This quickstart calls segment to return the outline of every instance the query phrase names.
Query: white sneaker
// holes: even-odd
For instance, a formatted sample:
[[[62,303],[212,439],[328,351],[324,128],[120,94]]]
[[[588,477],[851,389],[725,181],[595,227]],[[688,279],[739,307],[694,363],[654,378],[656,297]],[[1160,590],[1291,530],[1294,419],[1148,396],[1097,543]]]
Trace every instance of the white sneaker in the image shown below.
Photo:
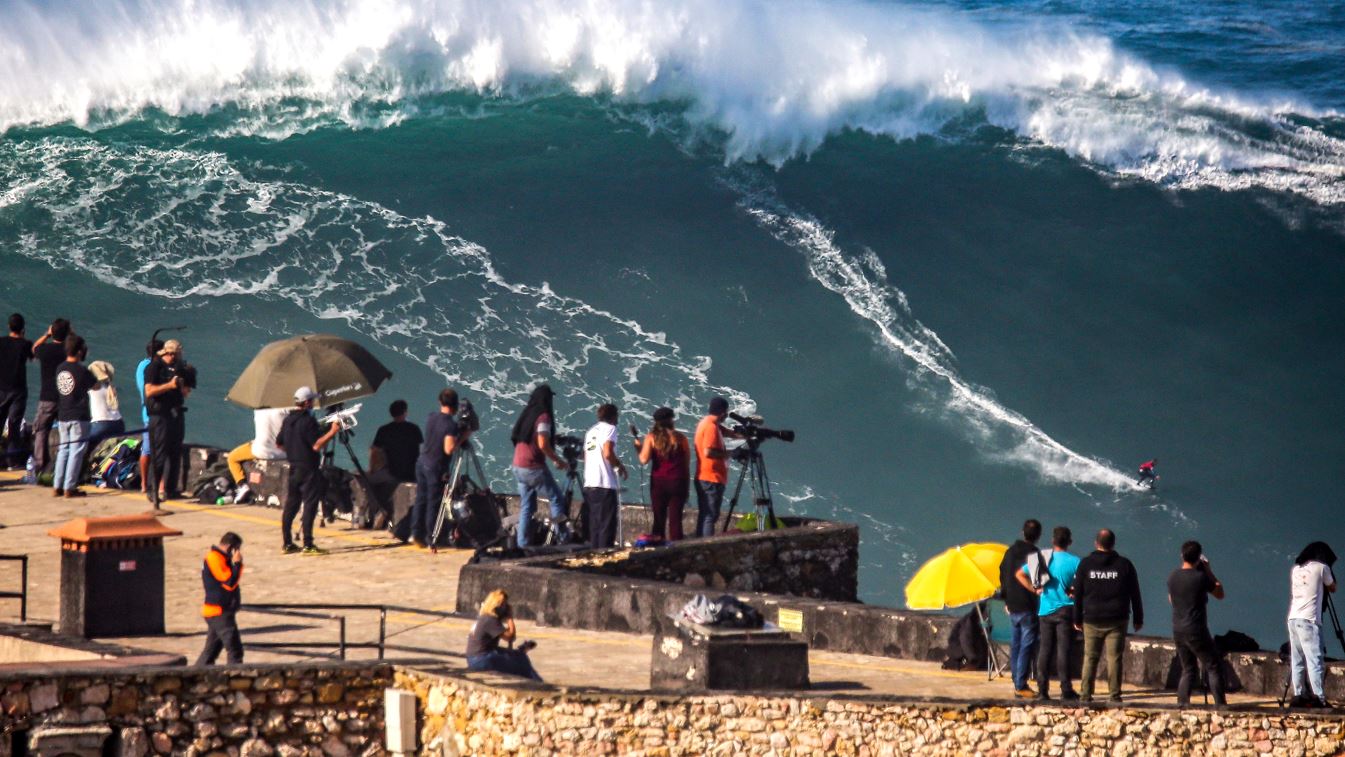
[[[241,503],[245,502],[250,498],[251,494],[249,486],[245,483],[238,485],[233,498],[233,503]]]

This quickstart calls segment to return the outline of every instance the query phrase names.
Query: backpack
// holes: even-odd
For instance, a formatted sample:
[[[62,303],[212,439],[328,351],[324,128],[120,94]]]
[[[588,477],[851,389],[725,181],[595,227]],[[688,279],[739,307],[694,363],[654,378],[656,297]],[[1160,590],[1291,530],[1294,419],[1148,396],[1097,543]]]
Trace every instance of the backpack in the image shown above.
[[[97,456],[92,463],[92,480],[96,486],[113,489],[131,489],[138,488],[140,483],[139,460],[140,437],[110,439],[100,443],[96,451]]]
[[[1028,556],[1029,577],[1034,588],[1040,589],[1046,586],[1052,578],[1049,572],[1049,565],[1054,554],[1054,549],[1038,550]]]
[[[203,469],[194,479],[190,490],[197,501],[204,504],[214,504],[222,497],[232,498],[234,490],[234,483],[227,464],[227,460],[220,458]]]

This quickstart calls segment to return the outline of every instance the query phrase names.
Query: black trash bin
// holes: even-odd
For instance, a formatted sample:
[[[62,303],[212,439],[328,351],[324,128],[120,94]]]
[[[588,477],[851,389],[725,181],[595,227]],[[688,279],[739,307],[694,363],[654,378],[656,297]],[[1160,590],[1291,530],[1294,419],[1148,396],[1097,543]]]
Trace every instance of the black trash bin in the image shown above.
[[[78,518],[48,532],[62,541],[59,633],[82,637],[151,635],[164,633],[164,606],[165,602],[163,537],[181,535],[180,531],[165,526],[149,515]]]

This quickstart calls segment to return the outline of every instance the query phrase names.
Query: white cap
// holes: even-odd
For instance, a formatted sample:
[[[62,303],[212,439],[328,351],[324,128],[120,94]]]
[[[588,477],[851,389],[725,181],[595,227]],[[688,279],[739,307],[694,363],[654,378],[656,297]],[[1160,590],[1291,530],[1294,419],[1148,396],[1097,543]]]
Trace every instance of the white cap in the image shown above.
[[[303,386],[295,391],[294,398],[296,403],[300,403],[311,400],[317,399],[319,395],[311,388],[307,386]]]

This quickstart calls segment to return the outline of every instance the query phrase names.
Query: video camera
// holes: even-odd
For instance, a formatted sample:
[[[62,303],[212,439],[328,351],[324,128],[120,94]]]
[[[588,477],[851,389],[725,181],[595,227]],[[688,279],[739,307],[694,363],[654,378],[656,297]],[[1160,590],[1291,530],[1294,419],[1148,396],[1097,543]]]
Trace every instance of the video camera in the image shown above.
[[[783,429],[777,430],[769,428],[762,425],[763,420],[761,416],[744,416],[737,413],[730,412],[729,417],[737,423],[731,430],[751,443],[759,444],[762,440],[777,439],[787,443],[792,443],[795,439],[795,431]]]
[[[329,413],[321,419],[320,423],[325,426],[329,426],[334,423],[339,423],[341,432],[348,432],[354,429],[357,425],[357,420],[356,416],[362,406],[362,404],[355,404],[347,408],[339,408]]]
[[[460,401],[456,419],[458,425],[459,433],[471,433],[480,430],[480,420],[471,402],[465,399]]]
[[[566,462],[570,470],[575,470],[577,463],[583,456],[583,440],[578,436],[566,434],[559,434],[554,436],[553,442],[558,452]]]

